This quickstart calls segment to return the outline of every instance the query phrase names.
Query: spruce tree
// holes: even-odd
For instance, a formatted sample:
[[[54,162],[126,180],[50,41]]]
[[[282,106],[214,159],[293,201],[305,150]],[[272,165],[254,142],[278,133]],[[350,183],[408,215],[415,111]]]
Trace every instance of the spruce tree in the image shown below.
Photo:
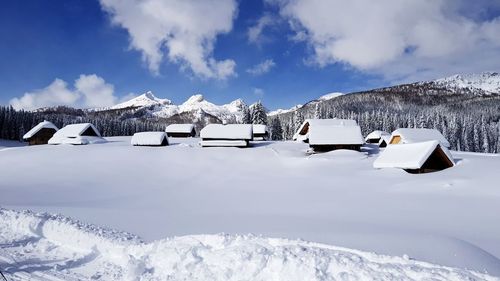
[[[280,118],[273,118],[271,122],[271,139],[274,140],[282,140],[283,138],[283,131],[281,123],[279,119]]]
[[[244,106],[242,112],[242,124],[251,124],[252,122],[252,118],[251,113],[248,107],[246,106]]]
[[[267,125],[267,115],[263,106],[261,102],[259,101],[253,106],[252,111],[252,124],[260,124]]]

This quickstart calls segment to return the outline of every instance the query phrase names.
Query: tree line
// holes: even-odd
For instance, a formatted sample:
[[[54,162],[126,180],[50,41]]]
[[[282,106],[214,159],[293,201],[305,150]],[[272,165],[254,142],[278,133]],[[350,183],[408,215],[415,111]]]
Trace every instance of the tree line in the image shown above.
[[[332,118],[353,119],[357,121],[360,126],[364,136],[375,130],[381,130],[391,132],[398,128],[434,128],[440,131],[449,141],[453,150],[479,152],[500,153],[500,96],[483,94],[483,92],[475,93],[468,89],[444,89],[435,87],[432,83],[420,83],[386,88],[346,95],[325,101],[312,101],[296,111],[269,117],[270,128],[273,139],[291,140],[295,132],[306,118]]]
[[[93,123],[100,132],[102,136],[123,136],[132,135],[136,132],[149,131],[164,131],[166,126],[166,121],[159,119],[150,118],[144,119],[133,118],[127,119],[121,119],[117,118],[112,115],[98,114],[87,114],[80,110],[69,108],[60,108],[56,111],[42,112],[31,112],[22,110],[17,111],[10,107],[0,106],[0,139],[17,140],[22,140],[23,135],[39,123],[45,120],[52,121],[59,129],[69,124],[80,123]]]
[[[466,91],[460,92],[433,88],[433,85],[420,84],[416,86],[404,85],[346,95],[325,101],[313,101],[292,112],[268,117],[265,108],[261,102],[242,108],[241,120],[232,119],[229,123],[268,124],[271,140],[289,140],[306,118],[332,118],[353,119],[357,121],[364,136],[376,129],[391,132],[398,128],[436,128],[449,140],[452,150],[479,152],[500,153],[500,96],[490,95],[479,95]],[[65,107],[58,107],[53,110],[46,110],[39,112],[16,111],[11,107],[0,106],[0,139],[21,140],[23,135],[34,126],[44,120],[49,120],[60,128],[68,124],[86,122],[94,124],[103,136],[124,136],[143,131],[163,131],[168,124],[180,122],[194,122],[192,114],[164,119],[145,114],[147,110],[135,110],[115,112],[91,112]],[[198,122],[201,129],[206,123],[222,122],[215,117],[205,113]]]

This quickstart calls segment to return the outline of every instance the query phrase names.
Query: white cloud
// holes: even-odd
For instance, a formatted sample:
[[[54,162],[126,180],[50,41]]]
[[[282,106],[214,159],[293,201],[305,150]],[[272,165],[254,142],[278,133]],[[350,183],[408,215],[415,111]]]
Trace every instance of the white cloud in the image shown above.
[[[104,79],[94,74],[90,75],[82,75],[75,81],[75,85],[76,91],[82,95],[84,99],[85,106],[90,107],[100,107],[111,106],[115,104],[117,99],[113,94],[114,92],[114,86],[105,82]]]
[[[259,44],[262,42],[263,38],[263,32],[265,28],[272,25],[275,21],[276,20],[272,15],[268,14],[265,14],[257,20],[256,24],[248,28],[247,34],[248,40],[248,41],[252,43]]]
[[[268,59],[246,70],[249,73],[253,75],[261,75],[267,73],[276,65],[274,61],[272,59]]]
[[[190,70],[197,77],[223,80],[235,75],[235,68],[236,64],[231,58],[219,61],[213,58],[213,50],[217,35],[227,33],[232,30],[233,19],[237,16],[237,4],[235,0],[100,0],[101,5],[111,16],[113,23],[119,25],[127,30],[131,40],[130,44],[132,48],[140,51],[145,62],[153,73],[158,74],[165,51],[170,62],[180,64],[182,70]]]
[[[60,79],[55,79],[50,85],[42,89],[31,92],[26,93],[20,98],[13,98],[9,103],[17,110],[22,109],[31,110],[36,109],[41,107],[45,107],[59,105],[66,105],[71,106],[75,104],[80,97],[81,96],[77,93],[68,89],[66,82]]]
[[[253,88],[253,94],[258,97],[261,98],[264,96],[265,92],[263,89],[259,88]]]
[[[74,89],[70,89],[65,81],[57,78],[48,86],[44,88],[25,93],[22,97],[10,99],[10,104],[17,110],[23,109],[28,110],[32,110],[44,107],[57,106],[62,105],[76,107],[102,107],[114,105],[117,99],[113,94],[114,90],[114,86],[105,82],[105,80],[94,74],[89,75],[82,75],[74,82]]]
[[[459,11],[464,9],[455,0],[414,0],[402,1],[382,0],[378,1],[364,0],[343,1],[339,0],[267,0],[279,6],[281,15],[290,21],[290,25],[297,35],[296,37],[306,41],[312,49],[312,61],[321,66],[337,63],[341,63],[359,70],[382,75],[389,79],[415,79],[439,76],[463,71],[474,72],[500,68],[500,61],[490,59],[500,55],[500,18],[480,21],[465,17]],[[463,1],[466,6],[468,1]]]

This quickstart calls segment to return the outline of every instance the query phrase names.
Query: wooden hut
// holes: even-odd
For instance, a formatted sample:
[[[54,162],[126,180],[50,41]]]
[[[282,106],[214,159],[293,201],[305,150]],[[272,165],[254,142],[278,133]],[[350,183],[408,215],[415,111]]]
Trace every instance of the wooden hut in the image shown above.
[[[381,148],[386,148],[389,143],[391,139],[391,135],[382,135],[378,143],[378,146]]]
[[[258,124],[254,124],[252,125],[253,133],[253,140],[256,141],[261,141],[266,140],[270,137],[269,136],[268,130],[266,125]]]
[[[421,142],[436,140],[440,142],[441,146],[448,148],[450,147],[450,143],[446,139],[439,131],[435,129],[419,128],[400,128],[396,130],[391,134],[391,139],[389,144],[405,144]]]
[[[346,149],[359,151],[364,142],[359,126],[345,126],[341,125],[337,126],[323,126],[315,125],[310,128],[308,140],[309,146],[315,151],[329,151],[339,149]]]
[[[87,123],[80,123],[78,124],[74,124],[68,125],[59,130],[49,139],[48,144],[63,144],[84,145],[88,144],[106,142],[106,140],[102,138],[99,132],[93,124]]]
[[[167,126],[165,131],[168,137],[183,138],[195,137],[196,135],[195,126],[192,124],[171,124]]]
[[[309,136],[311,129],[316,126],[357,126],[357,122],[355,120],[345,119],[339,119],[336,118],[332,119],[306,119],[301,125],[293,137],[293,140],[306,142],[307,144],[309,141]]]
[[[200,143],[202,147],[211,147],[215,146],[224,147],[247,147],[252,139],[253,135],[252,124],[229,124],[225,125],[221,124],[209,124],[201,130],[200,135],[201,139],[202,139]]]
[[[366,143],[373,144],[379,144],[382,138],[382,136],[390,136],[390,133],[384,131],[376,130],[366,136],[365,141]]]
[[[58,131],[58,128],[52,123],[48,121],[43,121],[38,124],[29,131],[23,136],[23,139],[29,143],[29,145],[36,145],[47,144],[50,138],[52,138],[54,134]]]
[[[134,146],[165,146],[169,145],[169,143],[167,135],[165,132],[139,132],[134,134],[131,140],[131,144]]]
[[[439,141],[435,140],[431,141],[396,145],[389,145],[373,163],[374,168],[398,168],[403,169],[409,173],[425,173],[443,170],[454,166],[455,164],[452,156],[448,149],[442,146]]]

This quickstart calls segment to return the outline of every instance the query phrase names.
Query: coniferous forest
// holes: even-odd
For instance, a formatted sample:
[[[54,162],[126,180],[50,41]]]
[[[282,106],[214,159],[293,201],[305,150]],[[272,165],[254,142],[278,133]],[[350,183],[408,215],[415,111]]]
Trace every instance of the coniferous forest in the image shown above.
[[[404,85],[345,95],[327,101],[312,101],[295,111],[270,117],[269,123],[273,139],[291,139],[296,130],[306,118],[339,118],[356,120],[365,136],[373,130],[383,130],[390,133],[398,128],[434,128],[440,131],[449,141],[453,150],[496,153],[500,153],[500,96],[485,93],[477,90],[436,87],[433,83],[417,83]]]
[[[64,107],[59,107],[52,111],[37,112],[17,111],[10,107],[4,107],[0,106],[0,139],[18,140],[22,140],[22,136],[33,127],[43,120],[52,121],[59,129],[68,124],[77,123],[91,123],[95,125],[103,136],[121,136],[132,135],[136,132],[149,131],[163,131],[167,125],[165,121],[158,119],[142,119],[132,118],[124,119],[118,118],[113,114],[95,114],[76,109]]]

